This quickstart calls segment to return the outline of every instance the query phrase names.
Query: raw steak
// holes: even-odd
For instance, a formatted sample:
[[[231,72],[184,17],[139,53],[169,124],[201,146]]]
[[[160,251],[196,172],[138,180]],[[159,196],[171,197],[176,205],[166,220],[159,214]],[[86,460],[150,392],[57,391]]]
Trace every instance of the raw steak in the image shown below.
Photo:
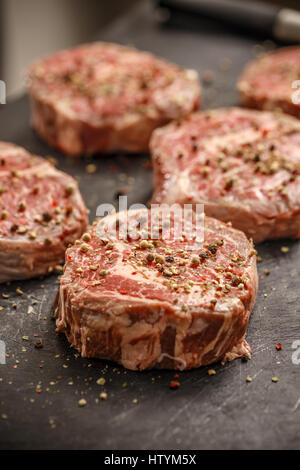
[[[287,47],[265,55],[258,59],[249,63],[245,68],[238,82],[238,89],[240,93],[242,104],[247,107],[256,108],[267,110],[276,110],[280,109],[287,113],[294,115],[300,118],[300,102],[299,91],[292,87],[293,82],[300,79],[300,47]],[[299,90],[300,82],[294,85]],[[297,102],[293,102],[292,96],[295,96]]]
[[[0,282],[29,278],[45,274],[52,271],[56,265],[64,261],[64,253],[68,245],[81,236],[87,225],[87,212],[78,189],[77,183],[69,176],[55,169],[52,165],[42,158],[32,155],[22,148],[9,143],[0,142]]]
[[[300,121],[287,115],[236,108],[227,108],[192,114],[182,121],[172,123],[155,131],[150,143],[154,168],[154,192],[153,203],[205,203],[205,214],[224,221],[243,231],[257,243],[266,239],[283,237],[300,238]]]
[[[141,52],[136,49],[108,43],[94,43],[59,52],[35,64],[29,71],[29,91],[32,103],[32,122],[38,133],[51,145],[66,153],[75,155],[122,150],[138,152],[147,150],[151,133],[157,127],[166,123],[175,118],[182,117],[199,107],[200,87],[197,74],[194,70],[184,70],[175,65],[158,58],[147,52]]]
[[[107,216],[98,223],[66,252],[66,264],[56,302],[57,329],[65,333],[70,343],[78,349],[84,357],[95,357],[115,361],[132,370],[140,370],[154,368],[189,369],[250,354],[251,350],[244,338],[257,290],[256,252],[244,234],[215,219],[205,217],[204,241],[172,237],[176,215],[171,215],[170,234],[168,238],[152,234],[152,238],[115,237],[111,236],[111,227],[126,214],[130,222],[140,220],[140,235],[149,233],[150,220],[158,212],[144,209]],[[123,226],[120,220],[117,226]]]

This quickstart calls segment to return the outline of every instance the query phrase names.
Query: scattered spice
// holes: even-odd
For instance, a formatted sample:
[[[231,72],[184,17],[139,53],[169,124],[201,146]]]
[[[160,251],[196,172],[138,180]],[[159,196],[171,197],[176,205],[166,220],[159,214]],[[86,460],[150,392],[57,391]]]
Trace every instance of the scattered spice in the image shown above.
[[[235,182],[233,179],[228,179],[227,181],[226,179],[224,186],[226,190],[228,190],[232,188],[234,186]]]
[[[160,264],[164,264],[165,262],[165,257],[161,255],[157,255],[155,258],[155,261]]]
[[[60,265],[56,265],[54,268],[57,274],[58,273],[62,273],[64,268],[62,268],[64,267]]]
[[[43,348],[44,344],[43,345],[43,341],[42,339],[38,339],[40,340],[36,341],[34,347],[35,345],[35,348],[39,349]]]
[[[42,214],[43,218],[44,221],[46,222],[50,222],[52,219],[52,217],[50,213],[48,212],[46,212]]]
[[[145,240],[142,240],[139,245],[140,248],[142,249],[146,249],[150,247],[149,242]]]
[[[73,185],[69,185],[68,187],[67,185],[66,191],[66,195],[69,196],[73,194],[75,190],[75,186]]]
[[[95,271],[99,268],[99,265],[90,265],[89,268],[90,270]]]
[[[155,261],[154,260],[154,255],[152,253],[148,253],[146,256],[146,260],[149,262]]]
[[[33,240],[34,239],[36,239],[37,235],[35,231],[31,231],[30,233],[29,231],[29,238]]]
[[[18,234],[25,234],[28,230],[29,229],[25,226],[19,226],[16,231],[17,231]]]
[[[26,207],[26,203],[25,201],[21,201],[18,205],[18,210],[21,212],[25,211]]]
[[[87,405],[87,401],[83,398],[79,400],[78,403],[79,407],[85,407]]]
[[[173,380],[175,381],[171,381],[169,385],[170,389],[174,389],[172,390],[179,388],[180,386],[180,382],[178,381]]]
[[[91,240],[91,235],[88,233],[84,233],[82,236],[82,240],[85,242],[90,242]]]
[[[97,385],[98,385],[102,386],[105,385],[106,381],[107,380],[103,377],[101,378],[96,381]]]
[[[88,164],[85,169],[86,169],[86,173],[90,174],[94,174],[97,170],[97,166],[94,164]]]
[[[83,243],[80,247],[80,251],[84,253],[86,253],[89,249],[90,248],[89,245],[88,245],[85,243]]]

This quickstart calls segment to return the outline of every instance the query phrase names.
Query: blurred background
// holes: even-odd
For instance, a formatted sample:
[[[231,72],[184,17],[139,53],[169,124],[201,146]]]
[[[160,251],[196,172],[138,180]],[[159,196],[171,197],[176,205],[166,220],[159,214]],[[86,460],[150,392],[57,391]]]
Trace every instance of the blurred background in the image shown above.
[[[7,98],[17,95],[23,91],[23,80],[24,72],[28,64],[44,55],[62,48],[68,47],[91,40],[93,36],[117,17],[127,12],[138,0],[0,0],[0,78],[6,82],[7,88]]]
[[[28,64],[44,55],[56,50],[92,40],[96,36],[101,38],[101,29],[108,28],[110,23],[142,2],[152,2],[150,0],[11,0],[0,0],[0,79],[6,82],[8,98],[16,97],[24,91],[24,73]],[[292,8],[300,10],[300,0],[265,0],[265,3],[277,4],[286,8]],[[243,3],[248,0],[239,0]]]

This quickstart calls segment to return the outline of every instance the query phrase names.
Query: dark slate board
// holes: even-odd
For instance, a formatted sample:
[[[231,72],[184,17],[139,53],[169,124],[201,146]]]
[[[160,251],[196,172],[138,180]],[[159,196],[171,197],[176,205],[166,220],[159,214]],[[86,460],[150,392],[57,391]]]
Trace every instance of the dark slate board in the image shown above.
[[[248,340],[253,349],[253,359],[247,363],[237,360],[222,366],[216,365],[216,376],[208,376],[206,368],[180,373],[181,388],[173,392],[168,387],[173,375],[170,371],[131,372],[99,360],[87,360],[76,357],[64,337],[55,335],[55,326],[50,314],[58,283],[56,275],[44,279],[13,283],[9,286],[1,286],[0,293],[10,293],[9,299],[0,298],[0,340],[5,341],[8,355],[6,366],[0,364],[0,448],[18,449],[248,449],[252,448],[291,449],[300,448],[300,366],[292,364],[293,342],[300,339],[299,321],[300,309],[299,303],[300,243],[280,240],[259,245],[259,254],[264,258],[258,267],[261,275],[266,268],[272,272],[260,280],[260,288],[248,331]],[[243,64],[252,57],[255,40],[243,37],[210,24],[190,24],[190,28],[158,27],[154,16],[147,5],[141,5],[126,18],[119,20],[98,37],[102,39],[133,44],[140,48],[150,50],[187,67],[193,67],[202,72],[207,69],[215,70],[215,100],[209,86],[205,88],[205,108],[236,104],[235,82]],[[54,155],[58,160],[58,166],[79,179],[81,191],[93,218],[98,204],[113,201],[116,190],[128,184],[128,177],[134,177],[134,182],[130,181],[129,203],[147,202],[152,190],[151,171],[144,168],[148,155],[96,157],[92,160],[97,166],[96,174],[88,175],[85,170],[86,161],[76,161],[55,152],[40,141],[30,128],[28,99],[24,98],[0,108],[0,139],[15,142],[43,156]],[[226,72],[221,72],[217,65],[224,56],[232,60],[232,67]],[[34,348],[35,334],[43,339],[45,348],[38,350]],[[103,388],[108,394],[108,401],[95,402]],[[82,396],[89,402],[85,408],[79,408],[77,402]],[[104,387],[97,385],[96,380],[103,376],[107,379]],[[290,252],[284,255],[280,249],[282,245],[290,246]],[[276,342],[282,342],[282,351],[275,351]],[[15,292],[18,286],[25,292],[22,297]],[[279,376],[279,383],[272,383],[272,376]],[[248,375],[254,378],[252,383],[245,383]],[[118,166],[118,172],[112,171],[111,164]],[[36,393],[37,384],[41,386],[42,393]],[[21,339],[28,334],[29,341]]]

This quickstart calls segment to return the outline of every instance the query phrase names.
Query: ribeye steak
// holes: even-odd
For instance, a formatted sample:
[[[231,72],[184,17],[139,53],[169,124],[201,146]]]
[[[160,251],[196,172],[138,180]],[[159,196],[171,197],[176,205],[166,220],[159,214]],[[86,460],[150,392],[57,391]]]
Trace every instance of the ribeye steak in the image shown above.
[[[251,354],[251,350],[244,338],[255,299],[257,288],[256,251],[243,233],[215,219],[205,217],[204,239],[201,243],[196,239],[176,238],[172,237],[176,215],[171,215],[170,238],[141,236],[149,231],[150,219],[156,211],[140,210],[126,212],[130,223],[139,219],[141,238],[136,239],[129,235],[124,238],[111,236],[111,226],[122,217],[122,212],[102,219],[99,225],[95,224],[79,241],[66,251],[65,271],[62,277],[56,303],[57,330],[65,333],[70,343],[78,349],[84,357],[96,357],[115,361],[132,370],[140,370],[152,368],[189,369],[219,361],[224,361]]]
[[[68,175],[57,170],[45,159],[32,155],[24,149],[10,143],[0,142],[0,282],[30,278],[51,272],[55,266],[64,261],[64,253],[68,245],[81,236],[87,225],[87,212],[79,191],[76,181]]]
[[[280,109],[299,118],[300,118],[299,85],[295,82],[299,80],[300,60],[300,47],[286,47],[264,55],[257,59],[247,64],[238,82],[238,88],[241,97],[241,101],[244,106],[266,110],[276,110]],[[295,96],[295,101],[291,98]],[[295,81],[294,89],[292,86]]]
[[[158,58],[147,52],[141,52],[133,48],[107,43],[92,43],[69,50],[61,51],[35,64],[29,71],[29,91],[32,103],[33,125],[39,134],[51,145],[69,154],[77,155],[118,150],[135,151],[147,151],[150,135],[155,128],[166,123],[175,118],[179,118],[198,108],[200,100],[200,87],[195,70],[184,70],[177,66]]]
[[[205,204],[205,214],[227,222],[232,222],[233,226],[243,231],[257,243],[266,239],[286,237],[300,238],[300,121],[288,115],[236,108],[229,108],[195,113],[181,121],[172,123],[155,131],[150,144],[154,168],[154,191],[153,202],[170,204],[201,203]]]

